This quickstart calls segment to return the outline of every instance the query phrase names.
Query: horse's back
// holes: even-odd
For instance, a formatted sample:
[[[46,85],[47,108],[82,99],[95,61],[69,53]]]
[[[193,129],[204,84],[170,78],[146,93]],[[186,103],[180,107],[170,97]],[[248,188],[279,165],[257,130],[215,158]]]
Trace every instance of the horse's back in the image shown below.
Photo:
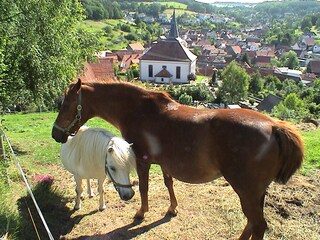
[[[265,115],[248,110],[232,110],[224,109],[199,111],[195,109],[186,108],[185,112],[177,111],[175,116],[165,124],[161,125],[161,129],[154,130],[153,136],[157,136],[157,147],[158,151],[155,151],[155,144],[153,138],[147,139],[147,148],[151,149],[150,155],[154,157],[156,162],[162,165],[165,170],[173,176],[178,179],[186,182],[197,183],[210,181],[222,175],[238,174],[245,171],[254,175],[254,169],[261,171],[274,162],[274,166],[270,166],[270,171],[276,172],[279,167],[279,147],[275,138],[272,134],[272,128],[276,121]]]
[[[105,176],[104,168],[106,153],[107,155],[107,146],[112,136],[115,136],[104,129],[96,128],[81,127],[78,133],[74,136],[69,136],[68,141],[61,146],[61,159],[63,164],[68,171],[79,176],[83,178],[100,178]]]

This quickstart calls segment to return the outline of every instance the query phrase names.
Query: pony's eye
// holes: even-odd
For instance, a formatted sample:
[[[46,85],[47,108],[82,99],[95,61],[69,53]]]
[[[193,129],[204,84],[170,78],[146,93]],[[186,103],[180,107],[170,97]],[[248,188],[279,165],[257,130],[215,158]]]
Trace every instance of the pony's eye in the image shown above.
[[[111,171],[116,172],[116,168],[112,166],[111,165],[110,170],[113,170]]]

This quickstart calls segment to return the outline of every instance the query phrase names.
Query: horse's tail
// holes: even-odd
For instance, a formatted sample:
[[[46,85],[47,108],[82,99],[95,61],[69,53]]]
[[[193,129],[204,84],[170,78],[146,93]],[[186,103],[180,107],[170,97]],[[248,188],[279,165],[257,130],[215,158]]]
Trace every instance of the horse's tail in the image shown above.
[[[298,131],[294,126],[287,122],[279,121],[273,128],[274,133],[278,142],[280,151],[280,158],[282,162],[282,165],[275,179],[276,182],[280,183],[285,184],[296,171],[296,170],[300,168],[303,161],[304,155],[304,144]]]

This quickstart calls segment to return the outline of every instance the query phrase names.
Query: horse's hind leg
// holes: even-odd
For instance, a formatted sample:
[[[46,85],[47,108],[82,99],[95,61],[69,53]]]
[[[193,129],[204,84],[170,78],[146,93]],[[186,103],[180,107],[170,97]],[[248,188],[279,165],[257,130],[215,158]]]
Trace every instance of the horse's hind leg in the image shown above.
[[[104,200],[104,188],[103,184],[105,179],[98,179],[98,184],[99,200],[99,210],[102,211],[106,208],[106,206]]]
[[[251,235],[251,240],[262,240],[264,235],[264,233],[267,228],[267,224],[264,218],[263,213],[263,206],[264,204],[265,192],[262,196],[250,195],[249,194],[241,196],[239,194],[241,203],[242,209],[244,213],[248,220],[247,224],[240,237],[239,240],[248,240]]]
[[[177,211],[176,209],[177,205],[177,201],[174,193],[173,186],[173,180],[171,176],[167,174],[162,170],[164,179],[164,182],[169,192],[170,199],[170,203],[171,203],[169,208],[167,212],[167,215],[175,216],[177,215]]]
[[[80,200],[81,202],[81,197],[83,192],[82,183],[82,179],[78,177],[75,174],[74,178],[76,183],[76,190],[75,188],[76,196],[74,209],[76,210],[80,209],[81,204]]]

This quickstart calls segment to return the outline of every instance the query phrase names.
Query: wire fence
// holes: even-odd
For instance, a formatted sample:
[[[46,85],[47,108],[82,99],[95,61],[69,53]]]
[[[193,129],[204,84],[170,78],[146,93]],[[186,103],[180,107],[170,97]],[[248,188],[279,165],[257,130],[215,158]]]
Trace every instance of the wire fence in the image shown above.
[[[44,226],[50,240],[54,240],[54,239],[42,213],[40,208],[39,207],[32,191],[27,179],[18,159],[16,156],[8,138],[3,129],[0,126],[0,159],[4,159],[2,160],[6,162],[7,156],[5,144],[5,141],[10,151],[10,153],[14,160],[23,179],[28,192],[29,193],[32,200],[39,216]],[[37,228],[33,220],[34,219],[32,215],[30,210],[28,209],[32,222],[38,237],[39,240],[40,238]],[[0,240],[4,240],[7,239],[7,234],[3,236],[0,236]]]

